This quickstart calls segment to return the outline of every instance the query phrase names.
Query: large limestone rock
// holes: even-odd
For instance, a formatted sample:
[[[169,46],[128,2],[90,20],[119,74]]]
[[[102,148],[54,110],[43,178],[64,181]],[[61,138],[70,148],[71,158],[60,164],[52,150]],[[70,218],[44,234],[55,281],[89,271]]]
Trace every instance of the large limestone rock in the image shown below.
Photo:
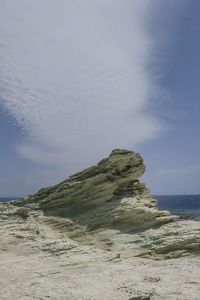
[[[108,157],[95,166],[78,173],[58,185],[44,189],[19,201],[7,203],[0,203],[0,272],[3,276],[0,281],[1,299],[9,300],[20,299],[78,299],[86,300],[91,299],[100,300],[104,299],[117,300],[149,299],[153,300],[168,299],[199,299],[200,290],[199,286],[200,270],[199,260],[200,248],[200,221],[178,219],[167,212],[158,211],[155,200],[142,182],[137,178],[143,174],[145,168],[142,159],[139,154],[124,150],[114,150]]]
[[[136,232],[172,221],[173,217],[168,212],[158,211],[155,199],[153,199],[145,185],[137,178],[144,174],[145,168],[142,157],[137,153],[131,151],[115,149],[111,152],[110,156],[100,161],[98,164],[73,175],[68,179],[57,185],[52,187],[42,189],[37,193],[27,197],[23,200],[23,204],[34,203],[48,215],[69,218],[82,226],[86,226],[88,230],[93,230],[102,227],[108,227],[117,229],[128,232]]]

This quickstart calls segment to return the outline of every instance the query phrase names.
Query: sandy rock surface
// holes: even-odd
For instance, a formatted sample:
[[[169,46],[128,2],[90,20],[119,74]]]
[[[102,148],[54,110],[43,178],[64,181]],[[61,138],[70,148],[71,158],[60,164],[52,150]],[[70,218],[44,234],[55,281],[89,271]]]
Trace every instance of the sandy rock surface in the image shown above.
[[[145,258],[140,256],[145,256],[144,245],[150,243],[152,248],[158,247],[156,242],[158,235],[162,240],[162,245],[174,244],[174,240],[178,241],[173,233],[173,226],[177,230],[175,223],[163,225],[168,226],[168,233],[169,239],[167,239],[167,228],[151,229],[142,233],[124,234],[116,230],[104,229],[89,233],[82,229],[82,235],[79,227],[70,220],[44,216],[42,211],[30,211],[29,216],[25,221],[22,217],[16,215],[16,206],[1,204],[0,209],[0,232],[1,236],[0,245],[0,287],[2,300],[27,299],[68,299],[101,300],[106,299],[110,300],[143,299],[170,299],[199,300],[200,290],[200,260],[198,255],[183,255],[179,258],[164,259],[154,253],[151,259],[147,253]],[[179,237],[182,241],[189,228],[193,228],[193,234],[197,234],[199,227],[199,222],[191,221],[181,221],[179,227],[183,230]],[[177,250],[187,254],[184,249]],[[72,227],[76,234],[72,234]]]
[[[142,157],[137,153],[126,150],[114,149],[108,157],[102,160],[96,165],[73,175],[55,186],[42,189],[34,195],[30,195],[18,201],[0,204],[0,287],[2,300],[26,299],[85,300],[160,300],[165,299],[200,300],[200,222],[193,220],[182,220],[166,211],[159,211],[156,202],[143,182],[138,179],[144,172],[145,168]]]

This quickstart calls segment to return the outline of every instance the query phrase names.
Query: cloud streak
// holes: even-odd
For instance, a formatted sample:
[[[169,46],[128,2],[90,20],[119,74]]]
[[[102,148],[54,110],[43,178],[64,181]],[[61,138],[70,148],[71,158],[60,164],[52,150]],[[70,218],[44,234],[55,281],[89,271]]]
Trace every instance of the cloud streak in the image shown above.
[[[163,128],[163,123],[154,117],[148,108],[153,96],[160,92],[161,88],[155,84],[156,79],[149,66],[155,59],[155,42],[148,28],[157,1],[134,1],[62,0],[58,1],[48,0],[38,1],[34,0],[8,1],[0,0],[1,5],[0,20],[1,31],[0,36],[1,49],[0,60],[0,74],[2,95],[0,102],[6,110],[20,125],[23,135],[16,147],[18,153],[24,157],[39,163],[67,168],[72,171],[94,162],[116,147],[129,147],[146,141],[158,135]]]

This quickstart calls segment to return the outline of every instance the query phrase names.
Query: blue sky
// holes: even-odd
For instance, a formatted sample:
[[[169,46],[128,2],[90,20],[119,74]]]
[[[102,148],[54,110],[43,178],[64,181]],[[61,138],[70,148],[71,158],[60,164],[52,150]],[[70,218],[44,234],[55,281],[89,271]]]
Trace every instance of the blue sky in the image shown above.
[[[67,177],[73,172],[97,162],[114,148],[122,147],[138,151],[143,155],[147,169],[143,179],[155,194],[200,194],[200,159],[199,152],[200,146],[199,135],[200,121],[199,117],[200,103],[198,98],[200,94],[200,58],[200,25],[199,20],[200,4],[198,0],[186,1],[137,0],[131,1],[105,0],[68,1],[60,0],[59,5],[52,1],[20,0],[20,5],[10,0],[0,0],[0,138],[1,142],[0,155],[0,196],[19,196],[31,193],[43,186],[54,184]]]

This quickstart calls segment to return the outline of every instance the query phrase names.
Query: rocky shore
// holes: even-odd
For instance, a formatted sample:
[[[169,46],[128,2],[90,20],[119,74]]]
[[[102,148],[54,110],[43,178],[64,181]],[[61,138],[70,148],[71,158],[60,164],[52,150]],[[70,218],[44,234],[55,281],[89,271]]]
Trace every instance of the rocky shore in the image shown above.
[[[26,197],[18,201],[0,204],[0,277],[1,299],[70,299],[97,300],[170,299],[199,300],[200,290],[200,222],[193,220],[184,220],[157,209],[156,201],[139,178],[145,171],[143,160],[139,154],[131,151],[115,149],[111,154],[96,165],[71,176],[66,180],[55,186],[41,189],[38,193]]]

